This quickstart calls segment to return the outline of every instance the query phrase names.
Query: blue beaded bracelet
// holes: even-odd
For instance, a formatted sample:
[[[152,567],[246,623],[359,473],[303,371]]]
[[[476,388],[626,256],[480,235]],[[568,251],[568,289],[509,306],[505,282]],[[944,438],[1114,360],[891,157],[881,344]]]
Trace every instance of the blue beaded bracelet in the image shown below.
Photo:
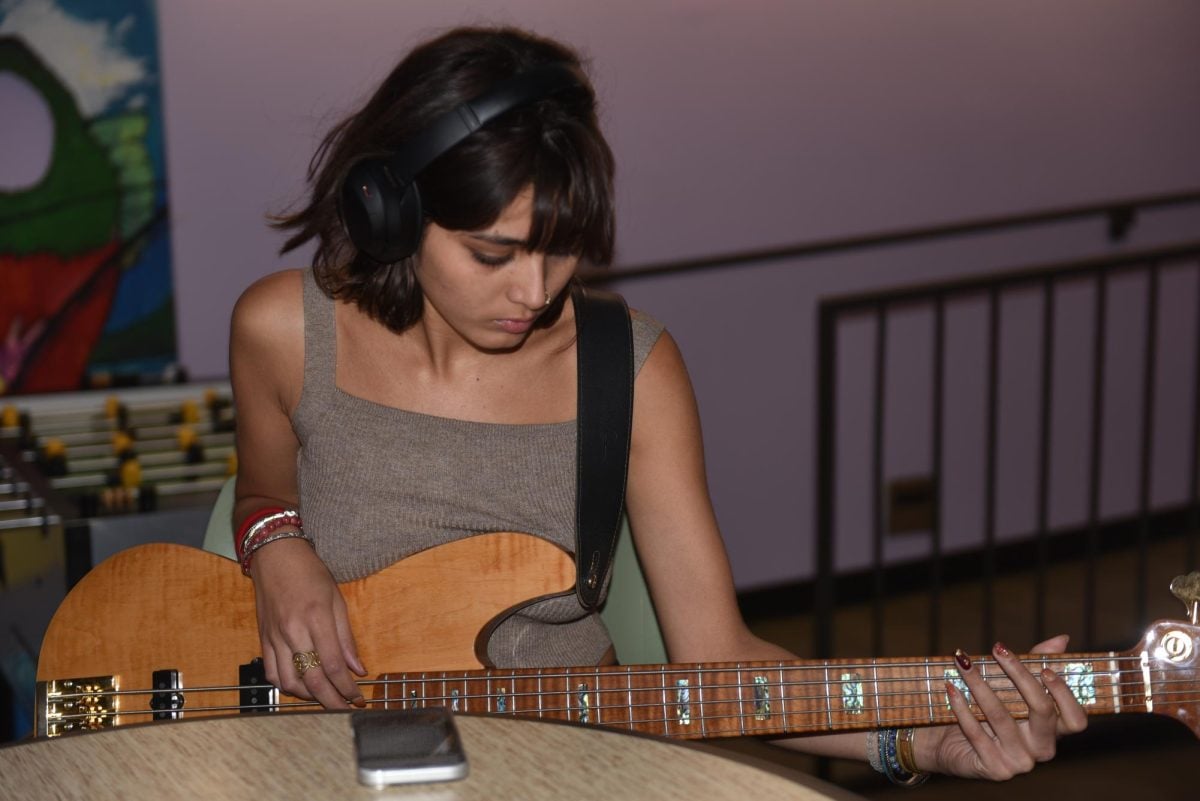
[[[877,732],[877,743],[879,762],[882,768],[881,772],[893,783],[901,786],[914,787],[924,783],[929,778],[929,774],[922,772],[912,772],[905,768],[901,763],[898,752],[897,741],[900,736],[909,737],[913,736],[911,727],[902,733],[897,729],[887,729]]]

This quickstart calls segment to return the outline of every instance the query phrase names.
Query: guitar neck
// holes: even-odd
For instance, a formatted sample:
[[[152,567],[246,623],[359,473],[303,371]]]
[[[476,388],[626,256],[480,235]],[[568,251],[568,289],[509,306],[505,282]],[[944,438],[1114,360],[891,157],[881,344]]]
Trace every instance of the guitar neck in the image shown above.
[[[386,675],[378,686],[374,702],[386,707],[444,704],[457,711],[516,715],[577,722],[681,738],[817,733],[953,723],[954,717],[947,700],[946,683],[952,683],[972,701],[951,657],[905,659],[792,661],[456,671]],[[1147,711],[1141,667],[1135,655],[1111,652],[1104,654],[1064,654],[1022,657],[1035,675],[1047,666],[1064,678],[1089,715]],[[1027,709],[1015,686],[992,658],[973,663],[1014,717],[1027,717]]]

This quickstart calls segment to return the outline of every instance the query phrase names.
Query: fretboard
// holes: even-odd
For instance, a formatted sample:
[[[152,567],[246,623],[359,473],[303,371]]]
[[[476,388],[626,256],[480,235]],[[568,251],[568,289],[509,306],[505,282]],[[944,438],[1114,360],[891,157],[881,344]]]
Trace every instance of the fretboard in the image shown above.
[[[445,704],[455,711],[500,714],[570,721],[680,738],[814,733],[953,723],[945,685],[950,681],[972,701],[951,657],[905,659],[792,661],[456,671],[385,675],[378,698],[386,708]],[[1138,657],[1112,652],[1105,654],[1065,654],[1021,657],[1035,677],[1047,666],[1064,678],[1088,714],[1112,714],[1147,710]],[[971,669],[979,671],[1014,717],[1027,717],[1027,708],[1012,682],[992,658],[977,660]]]

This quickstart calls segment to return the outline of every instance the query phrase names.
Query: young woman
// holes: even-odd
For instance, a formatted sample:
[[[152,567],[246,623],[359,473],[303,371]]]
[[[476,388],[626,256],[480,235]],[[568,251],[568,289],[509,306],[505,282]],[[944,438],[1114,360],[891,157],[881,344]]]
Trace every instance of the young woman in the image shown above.
[[[337,583],[368,575],[416,551],[482,531],[524,530],[574,548],[576,369],[574,310],[569,293],[579,263],[608,264],[613,250],[612,156],[597,124],[594,95],[575,53],[560,44],[511,29],[458,29],[421,45],[397,66],[362,109],[332,129],[310,166],[311,200],[278,224],[293,233],[283,250],[316,240],[314,267],[272,275],[249,287],[236,306],[232,321],[231,370],[239,418],[236,524],[255,588],[267,679],[287,692],[334,708],[363,702],[355,677],[364,675]],[[708,495],[696,403],[678,347],[657,321],[633,313],[636,379],[626,501],[628,514],[672,661],[684,662],[792,658],[786,651],[752,636],[740,618],[726,555]],[[951,697],[959,725],[916,730],[907,768],[1003,780],[1053,756],[1058,735],[1083,729],[1086,718],[1063,681],[1049,670],[1036,677],[999,644],[993,654],[1029,704],[1029,721],[1016,722],[964,658],[960,673],[988,722],[977,722],[959,693]],[[539,603],[510,617],[489,640],[488,654],[496,666],[579,665],[611,661],[610,643],[600,620],[571,596]],[[403,185],[415,176],[417,198],[403,201],[417,222],[399,247],[363,221],[383,183]],[[460,141],[439,154],[426,133],[494,103],[497,92],[510,107],[482,123],[470,119]],[[862,759],[867,750],[863,734],[792,739],[787,743],[808,752]],[[404,165],[381,168],[391,152],[421,150]],[[505,82],[545,73],[551,77],[510,93]],[[1055,638],[1038,650],[1061,651],[1066,638]]]

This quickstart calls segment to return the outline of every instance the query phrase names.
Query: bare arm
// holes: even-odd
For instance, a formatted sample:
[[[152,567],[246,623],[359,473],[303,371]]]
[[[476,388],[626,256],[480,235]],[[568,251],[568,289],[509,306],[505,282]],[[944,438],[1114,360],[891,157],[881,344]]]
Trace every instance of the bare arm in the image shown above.
[[[665,332],[637,377],[627,502],[631,526],[672,662],[737,661],[796,657],[780,647],[764,641],[749,632],[738,609],[730,568],[708,493],[698,412],[683,360],[673,339]],[[1057,734],[1083,729],[1087,718],[1069,693],[1060,692],[1065,683],[1046,677],[1053,699],[1027,681],[1021,689],[1030,701],[1031,723],[1018,726],[998,704],[992,706],[1000,746],[982,733],[978,723],[963,703],[954,706],[961,725],[920,731],[915,746],[919,765],[928,770],[1004,779],[1052,756]],[[809,753],[863,760],[866,755],[866,736],[860,733],[793,738],[780,743]],[[963,675],[981,703],[992,692],[973,676]],[[1030,676],[1011,656],[1005,668]]]
[[[234,526],[257,510],[272,506],[295,508],[299,501],[296,465],[299,443],[289,421],[303,387],[304,335],[301,276],[295,271],[271,275],[250,287],[238,301],[233,314],[230,350],[230,371],[238,417],[237,436],[238,468]],[[327,568],[304,540],[292,538],[269,543],[254,554],[252,568],[266,678],[289,694],[318,700],[327,707],[336,708],[362,696],[349,669],[365,675],[357,656],[344,601]],[[290,661],[294,652],[317,650],[323,664],[298,676]]]

